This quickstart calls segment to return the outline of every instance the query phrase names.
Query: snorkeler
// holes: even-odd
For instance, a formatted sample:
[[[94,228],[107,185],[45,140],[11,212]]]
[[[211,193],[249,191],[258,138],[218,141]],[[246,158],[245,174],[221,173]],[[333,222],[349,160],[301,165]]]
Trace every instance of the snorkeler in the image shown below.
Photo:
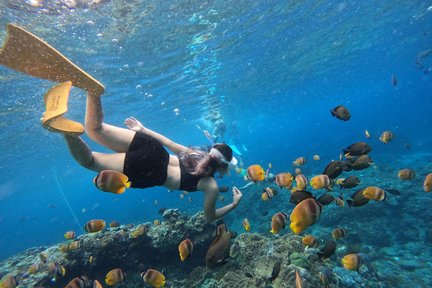
[[[0,52],[0,64],[29,75],[62,83],[50,89],[43,98],[47,109],[42,118],[42,124],[46,129],[63,134],[73,157],[81,166],[94,171],[113,170],[126,174],[131,182],[131,187],[140,188],[146,188],[156,186],[163,186],[173,190],[201,191],[205,193],[204,210],[207,220],[214,220],[223,216],[237,206],[242,197],[240,190],[233,186],[233,202],[216,210],[215,204],[218,197],[219,189],[214,177],[217,172],[223,176],[231,166],[235,166],[237,161],[233,156],[233,150],[226,144],[214,144],[209,152],[198,151],[174,142],[166,137],[145,127],[134,118],[126,118],[125,123],[130,129],[122,128],[103,123],[104,116],[101,99],[105,87],[74,64],[55,49],[32,34],[17,26],[8,24],[8,40]],[[63,117],[67,110],[67,103],[71,86],[75,86],[87,90],[87,98],[85,120],[85,132],[94,141],[116,152],[108,154],[91,151],[87,145],[80,136],[84,131],[84,127],[79,123]],[[166,151],[166,147],[176,155],[171,155]]]
[[[203,131],[208,140],[212,143],[215,143],[219,141],[223,140],[224,136],[225,133],[227,128],[225,123],[220,112],[218,111],[212,111],[211,114],[206,117],[206,119],[211,121],[213,125],[213,128],[211,133],[207,130]]]
[[[214,140],[215,142],[219,141],[224,138],[224,134],[226,131],[226,125],[223,119],[221,118],[214,122],[214,127],[212,133],[214,136]]]

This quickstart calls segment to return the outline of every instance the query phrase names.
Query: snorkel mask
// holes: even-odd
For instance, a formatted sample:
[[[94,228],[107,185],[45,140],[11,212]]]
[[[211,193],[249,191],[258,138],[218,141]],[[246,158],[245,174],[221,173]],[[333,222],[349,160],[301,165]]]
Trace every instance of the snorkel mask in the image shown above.
[[[238,161],[237,160],[232,154],[232,150],[228,145],[224,144],[215,144],[211,149],[209,153],[214,156],[222,163],[227,165],[230,169],[234,169],[237,165]]]

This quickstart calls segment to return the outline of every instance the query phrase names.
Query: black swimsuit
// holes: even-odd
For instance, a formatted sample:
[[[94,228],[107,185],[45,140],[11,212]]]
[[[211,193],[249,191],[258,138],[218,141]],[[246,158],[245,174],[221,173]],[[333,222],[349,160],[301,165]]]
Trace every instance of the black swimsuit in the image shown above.
[[[156,186],[161,186],[166,181],[167,175],[167,169],[169,162],[169,155],[160,142],[148,135],[140,133],[136,133],[125,156],[123,172],[128,177],[132,187],[137,188],[146,188]]]
[[[125,156],[123,172],[129,179],[132,188],[145,188],[157,186],[162,186],[165,182],[167,178],[167,172],[169,161],[169,154],[158,140],[148,135],[140,133],[136,133]],[[193,175],[188,172],[180,159],[179,158],[180,171],[181,173],[179,190],[183,190],[191,192],[199,190],[197,188],[199,180],[203,177]]]
[[[190,174],[187,170],[185,166],[183,164],[181,159],[179,159],[180,170],[181,172],[180,185],[179,190],[184,190],[189,192],[193,192],[198,190],[197,186],[200,179],[204,178],[203,177]]]

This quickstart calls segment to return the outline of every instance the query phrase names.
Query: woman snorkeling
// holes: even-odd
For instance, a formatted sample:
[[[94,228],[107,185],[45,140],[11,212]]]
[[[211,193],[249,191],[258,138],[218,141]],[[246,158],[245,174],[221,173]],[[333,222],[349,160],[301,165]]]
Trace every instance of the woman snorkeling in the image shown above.
[[[237,206],[242,197],[240,190],[233,186],[233,202],[216,210],[215,205],[219,191],[219,187],[213,175],[218,172],[222,176],[228,172],[229,168],[235,166],[236,160],[230,147],[225,144],[214,144],[209,152],[195,150],[174,142],[166,137],[145,127],[135,118],[126,118],[125,123],[130,130],[109,125],[103,122],[103,117],[100,98],[89,95],[87,99],[87,106],[85,126],[86,132],[89,137],[100,144],[117,152],[112,154],[92,152],[79,136],[64,134],[73,157],[83,166],[94,171],[113,170],[123,173],[128,176],[134,188],[144,188],[156,186],[164,186],[171,190],[200,191],[205,192],[204,210],[207,220],[214,220],[223,216]],[[165,147],[177,155],[170,155],[164,148]]]
[[[215,205],[219,190],[213,175],[218,172],[223,176],[228,170],[230,166],[235,166],[237,160],[233,157],[231,148],[225,144],[214,144],[208,153],[195,150],[176,143],[162,135],[147,128],[134,118],[126,118],[125,123],[129,129],[109,125],[103,122],[104,118],[101,99],[104,89],[103,85],[73,63],[53,47],[22,28],[12,24],[8,24],[8,36],[5,44],[0,51],[0,64],[26,74],[60,83],[49,90],[44,97],[46,111],[41,119],[43,127],[49,130],[63,134],[73,157],[80,165],[94,171],[112,170],[120,172],[129,177],[133,187],[142,188],[158,186],[189,191],[203,191],[205,195],[204,211],[207,219],[212,220],[222,217],[237,206],[242,197],[242,193],[234,186],[233,191],[233,202],[216,210]],[[85,127],[80,123],[67,119],[64,115],[67,111],[69,93],[72,86],[87,90],[87,98],[85,118]],[[85,132],[94,141],[116,152],[117,153],[106,153],[92,152],[80,136]],[[170,155],[164,147],[172,151],[175,155]]]

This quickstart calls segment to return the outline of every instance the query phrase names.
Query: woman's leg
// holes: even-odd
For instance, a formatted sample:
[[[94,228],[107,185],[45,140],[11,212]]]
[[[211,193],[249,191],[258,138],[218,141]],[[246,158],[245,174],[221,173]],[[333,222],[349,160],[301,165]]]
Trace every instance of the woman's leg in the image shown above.
[[[115,170],[119,172],[123,172],[124,161],[125,157],[125,153],[117,153],[109,154],[94,152],[91,151],[87,144],[83,141],[81,137],[77,136],[73,136],[65,135],[66,140],[70,151],[74,159],[82,166],[88,169],[98,172],[104,170]]]
[[[100,96],[96,96],[91,93],[88,93],[85,120],[85,129],[88,136],[96,142],[108,148],[117,152],[127,152],[131,142],[136,132],[127,129],[114,126],[103,123],[104,115]]]

